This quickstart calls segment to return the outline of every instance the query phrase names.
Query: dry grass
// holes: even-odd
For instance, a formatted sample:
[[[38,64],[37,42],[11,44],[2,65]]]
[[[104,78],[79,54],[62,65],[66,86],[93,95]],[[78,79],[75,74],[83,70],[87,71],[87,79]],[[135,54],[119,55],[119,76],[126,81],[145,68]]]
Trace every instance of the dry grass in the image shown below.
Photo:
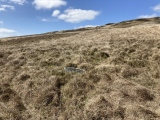
[[[135,20],[102,26],[100,27],[49,33],[40,35],[9,38],[0,39],[0,116],[0,120],[140,120],[160,120],[160,92],[160,32],[159,18],[153,18],[151,19],[143,19]],[[82,73],[70,72],[65,72],[64,67],[75,67],[86,70]]]

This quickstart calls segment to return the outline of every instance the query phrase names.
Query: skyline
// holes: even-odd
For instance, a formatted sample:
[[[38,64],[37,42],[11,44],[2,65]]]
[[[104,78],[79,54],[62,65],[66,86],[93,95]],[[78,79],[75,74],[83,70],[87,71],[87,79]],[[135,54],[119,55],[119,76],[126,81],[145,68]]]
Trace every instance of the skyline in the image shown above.
[[[84,27],[89,27],[100,26],[109,23],[114,23],[132,19],[143,18],[158,17],[160,14],[160,3],[158,0],[150,1],[140,0],[142,1],[135,0],[127,1],[129,0],[118,1],[114,0],[110,1],[102,0],[100,2],[97,0],[92,1],[80,0],[82,1],[76,0],[0,0],[0,38],[14,36],[21,36],[26,35],[39,34],[48,32],[64,30],[73,29]]]

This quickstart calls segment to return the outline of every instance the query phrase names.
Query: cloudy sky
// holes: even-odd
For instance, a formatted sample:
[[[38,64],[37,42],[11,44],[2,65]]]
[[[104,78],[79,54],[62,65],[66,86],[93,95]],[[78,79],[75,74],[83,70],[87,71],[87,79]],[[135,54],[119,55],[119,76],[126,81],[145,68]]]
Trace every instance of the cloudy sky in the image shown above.
[[[103,25],[109,23],[118,22],[126,20],[134,19],[139,18],[146,18],[160,16],[160,0],[0,0],[0,37],[17,36],[33,34],[38,34],[47,32],[78,28],[88,26],[92,26]]]

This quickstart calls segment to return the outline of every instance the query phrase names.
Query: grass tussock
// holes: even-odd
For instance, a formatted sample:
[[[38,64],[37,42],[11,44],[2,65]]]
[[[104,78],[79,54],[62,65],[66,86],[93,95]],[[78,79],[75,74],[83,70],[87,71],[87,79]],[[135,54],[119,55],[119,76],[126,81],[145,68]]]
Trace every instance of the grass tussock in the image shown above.
[[[0,39],[0,120],[114,120],[137,120],[141,119],[146,120],[156,120],[160,119],[160,111],[159,102],[160,96],[159,92],[160,82],[160,47],[159,18],[150,19],[141,19],[106,25],[101,27],[74,30],[49,33],[40,35]],[[83,72],[74,71],[69,72],[64,68],[71,68],[77,70],[83,70]]]

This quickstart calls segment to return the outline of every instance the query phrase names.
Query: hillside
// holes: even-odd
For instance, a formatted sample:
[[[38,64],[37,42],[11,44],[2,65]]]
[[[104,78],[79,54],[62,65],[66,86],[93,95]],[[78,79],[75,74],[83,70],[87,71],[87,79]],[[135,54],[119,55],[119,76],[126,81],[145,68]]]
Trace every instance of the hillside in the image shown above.
[[[60,31],[37,35],[14,37],[0,39],[0,120],[141,120],[160,120],[160,18],[156,18],[131,20],[118,23],[106,24],[106,25],[93,28],[85,28],[74,30]],[[79,70],[83,70],[83,72],[73,71],[71,72],[66,69],[71,67]]]

